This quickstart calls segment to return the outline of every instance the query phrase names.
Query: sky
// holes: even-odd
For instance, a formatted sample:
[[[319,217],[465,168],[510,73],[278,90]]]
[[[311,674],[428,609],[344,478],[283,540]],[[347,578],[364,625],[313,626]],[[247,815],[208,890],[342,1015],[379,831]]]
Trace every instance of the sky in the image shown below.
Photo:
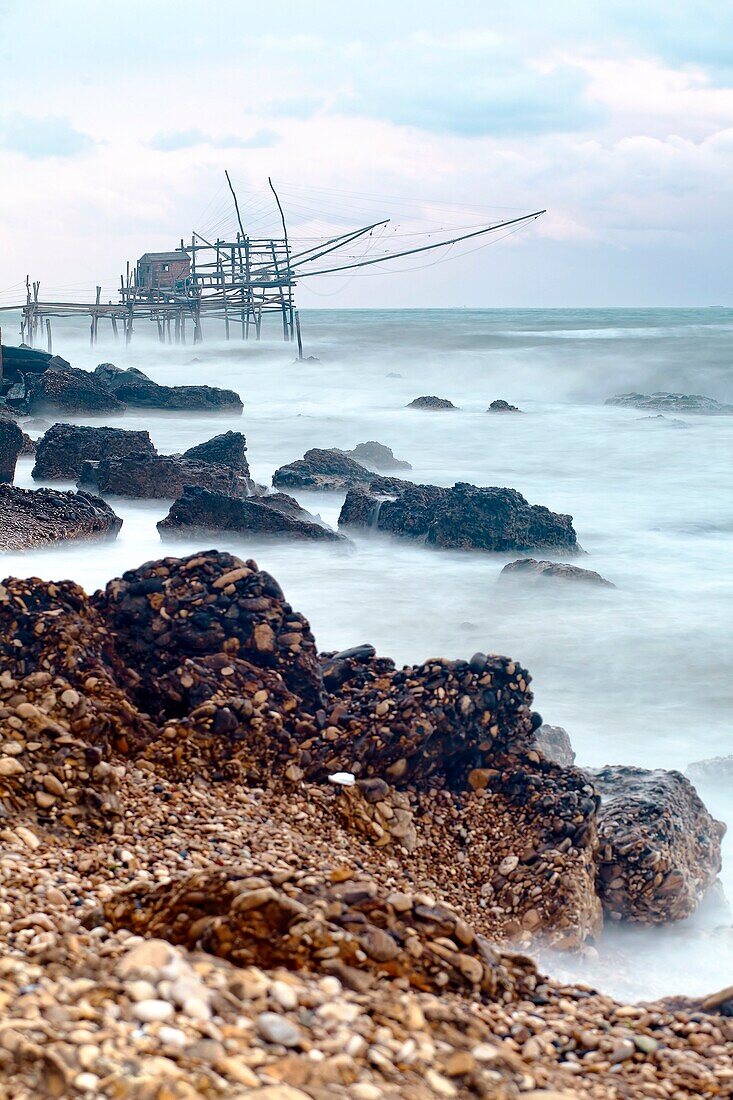
[[[173,248],[193,230],[212,237],[237,228],[223,170],[228,169],[240,198],[245,228],[254,234],[278,231],[268,175],[278,188],[293,239],[310,239],[390,217],[374,248],[403,247],[542,209],[548,212],[519,232],[493,234],[480,249],[476,243],[335,277],[303,280],[297,295],[303,307],[560,307],[733,305],[730,276],[733,175],[733,0],[597,0],[511,0],[374,0],[360,5],[329,0],[283,0],[274,6],[248,0],[129,0],[123,5],[80,0],[0,0],[0,304],[23,298],[25,274],[41,281],[41,298],[89,300],[98,282],[112,298],[125,263],[148,251]]]

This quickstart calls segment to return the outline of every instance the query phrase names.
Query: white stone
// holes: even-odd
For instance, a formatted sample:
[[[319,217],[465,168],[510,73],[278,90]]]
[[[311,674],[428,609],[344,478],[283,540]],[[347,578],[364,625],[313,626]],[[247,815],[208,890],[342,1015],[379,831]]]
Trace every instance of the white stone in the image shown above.
[[[275,980],[270,987],[269,993],[277,1003],[285,1010],[292,1010],[296,1008],[298,1004],[298,997],[296,992],[291,985],[284,981],[280,980]]]
[[[157,999],[150,999],[133,1004],[131,1011],[134,1017],[144,1023],[169,1020],[174,1014],[173,1006],[169,1002]]]
[[[353,773],[345,772],[337,772],[328,776],[328,780],[334,784],[348,786],[354,785],[356,781]]]
[[[185,1034],[181,1029],[166,1025],[162,1025],[157,1033],[160,1041],[165,1045],[181,1049],[185,1047],[187,1043],[187,1039]]]

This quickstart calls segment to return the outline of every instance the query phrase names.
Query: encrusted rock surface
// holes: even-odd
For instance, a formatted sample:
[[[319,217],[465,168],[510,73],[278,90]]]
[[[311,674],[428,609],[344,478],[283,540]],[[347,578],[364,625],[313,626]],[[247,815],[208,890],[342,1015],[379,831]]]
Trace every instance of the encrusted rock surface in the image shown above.
[[[71,367],[64,368],[50,367],[34,378],[28,393],[27,403],[29,411],[33,413],[52,412],[57,413],[98,415],[124,412],[125,405],[117,396],[90,373]]]
[[[598,887],[606,910],[613,918],[649,924],[684,919],[694,912],[701,897],[715,880],[721,867],[720,843],[726,827],[711,817],[690,782],[678,772],[619,766],[609,766],[589,773],[602,798],[598,821],[600,856]]]
[[[541,579],[579,582],[612,588],[616,587],[613,583],[602,577],[599,573],[572,565],[547,561],[541,561],[531,558],[525,558],[507,564],[502,570],[502,575],[508,575]]]
[[[94,371],[94,379],[125,406],[141,408],[237,413],[241,412],[243,407],[241,399],[235,391],[205,385],[183,386],[170,386],[160,385],[135,368],[124,370],[111,364],[100,364]]]
[[[316,520],[311,514],[297,506],[293,499],[282,494],[265,495],[234,499],[234,493],[225,493],[203,485],[186,483],[178,499],[174,501],[167,516],[156,525],[163,536],[181,535],[188,536],[197,533],[227,531],[240,533],[322,541],[344,541],[344,537]],[[209,466],[210,471],[224,470],[223,467]]]
[[[198,487],[223,496],[246,496],[250,489],[249,479],[229,466],[175,455],[163,455],[152,453],[131,453],[118,458],[101,458],[97,461],[85,461],[82,465],[78,482],[79,487],[102,495],[121,496],[140,499],[161,499],[174,500],[183,494],[187,487]]]
[[[115,538],[123,522],[103,500],[83,492],[61,492],[49,489],[25,490],[14,486],[0,484],[0,551],[17,551],[65,540],[92,538]]]
[[[14,479],[17,460],[23,449],[24,443],[24,434],[13,419],[0,418],[0,483],[12,483]]]
[[[451,488],[426,485],[408,485],[403,488],[398,487],[394,499],[360,489],[349,489],[339,517],[339,526],[371,526],[382,531],[422,540],[428,545],[445,548],[502,551],[550,548],[567,553],[579,551],[571,516],[555,513],[542,506],[531,505],[514,489],[492,487],[482,488],[460,482]]]
[[[246,440],[242,433],[229,431],[213,437],[203,443],[192,446],[184,452],[182,457],[189,460],[227,466],[245,477],[249,477],[250,472],[246,454],[247,449]]]
[[[272,481],[273,485],[280,488],[332,491],[342,491],[354,485],[369,484],[374,476],[372,472],[344,452],[334,449],[325,449],[313,448],[305,453],[304,457],[275,470]]]
[[[656,391],[650,395],[631,392],[610,397],[605,401],[606,405],[639,409],[651,409],[675,412],[702,413],[722,415],[733,415],[733,405],[723,404],[712,398],[701,395],[689,395],[660,391]]]
[[[410,402],[406,407],[411,408],[433,410],[449,410],[457,408],[450,400],[433,396],[421,396]]]
[[[88,460],[97,461],[102,460],[109,461],[133,454],[155,456],[155,449],[148,432],[140,430],[133,431],[117,428],[73,425],[64,423],[56,423],[47,430],[36,446],[36,460],[31,476],[37,480],[75,480],[80,477],[84,462]]]

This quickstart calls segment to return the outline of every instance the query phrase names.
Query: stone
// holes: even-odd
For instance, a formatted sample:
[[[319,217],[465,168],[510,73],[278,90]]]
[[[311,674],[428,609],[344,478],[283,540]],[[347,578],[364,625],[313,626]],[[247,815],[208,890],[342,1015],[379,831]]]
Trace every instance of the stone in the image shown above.
[[[48,412],[54,413],[99,415],[104,414],[117,414],[124,411],[125,405],[120,399],[90,373],[74,368],[49,367],[44,373],[35,377],[30,385],[27,398],[28,411],[34,414]]]
[[[228,431],[187,449],[183,454],[183,458],[192,461],[203,462],[230,467],[237,473],[249,478],[250,472],[246,455],[247,447],[244,435],[238,432]]]
[[[184,386],[168,386],[160,385],[135,368],[123,370],[111,364],[100,364],[94,371],[95,380],[127,407],[172,410],[185,410],[211,412],[241,413],[243,406],[240,396],[233,391],[204,385]]]
[[[572,565],[547,561],[541,561],[531,558],[525,558],[506,564],[501,572],[501,576],[513,576],[532,579],[567,581],[577,582],[610,588],[616,588],[614,584],[602,577],[599,573]]]
[[[0,484],[0,551],[18,551],[69,540],[84,539],[114,539],[123,522],[104,501],[99,498],[83,492],[62,492],[50,489],[25,490],[14,486]]]
[[[247,497],[251,489],[249,479],[234,470],[231,466],[201,461],[183,457],[150,453],[134,453],[118,458],[103,458],[98,461],[83,462],[78,482],[79,487],[103,496],[120,496],[138,499],[161,499],[174,500],[182,496],[189,487],[195,487],[226,496]]]
[[[733,405],[721,403],[712,398],[701,395],[689,395],[659,391],[649,394],[643,394],[632,392],[616,395],[607,399],[604,403],[608,406],[639,409],[647,409],[685,413],[695,413],[713,415],[733,415]]]
[[[186,485],[178,499],[174,501],[166,517],[157,523],[157,527],[162,537],[189,536],[193,533],[201,533],[223,531],[290,539],[301,539],[316,541],[345,542],[345,537],[317,521],[310,513],[300,509],[295,515],[290,507],[278,507],[277,495],[239,498],[204,487]]]
[[[299,1028],[285,1017],[273,1012],[262,1012],[255,1021],[258,1033],[268,1042],[278,1044],[290,1048],[298,1047],[301,1042],[301,1032]]]
[[[22,431],[14,421],[10,419],[0,418],[0,483],[12,483],[14,479],[17,460],[23,450],[24,442],[24,435]]]
[[[440,411],[445,410],[453,410],[457,408],[450,400],[433,396],[421,396],[410,402],[406,407],[409,408]]]
[[[155,455],[155,449],[147,431],[133,431],[115,428],[83,426],[61,423],[57,423],[50,428],[37,443],[36,460],[31,476],[36,480],[45,481],[58,479],[75,480],[80,476],[85,461],[113,460],[128,455]]]
[[[548,760],[566,767],[570,767],[575,763],[576,755],[572,747],[569,735],[564,728],[543,723],[535,732],[536,745]]]
[[[344,451],[314,448],[305,452],[304,457],[279,468],[273,475],[272,483],[276,488],[291,489],[300,489],[341,492],[352,486],[370,484],[374,474],[360,463],[349,457]]]
[[[408,470],[412,469],[411,463],[396,458],[391,448],[376,441],[367,441],[356,445],[353,449],[342,452],[355,461],[371,470],[393,470],[397,469]]]
[[[144,1023],[160,1022],[168,1020],[174,1015],[174,1011],[173,1007],[169,1002],[159,999],[150,999],[137,1002],[132,1005],[130,1011],[135,1018]]]
[[[521,410],[516,406],[512,405],[505,400],[501,399],[496,399],[491,402],[487,410],[489,412],[501,413],[514,412],[520,412]]]

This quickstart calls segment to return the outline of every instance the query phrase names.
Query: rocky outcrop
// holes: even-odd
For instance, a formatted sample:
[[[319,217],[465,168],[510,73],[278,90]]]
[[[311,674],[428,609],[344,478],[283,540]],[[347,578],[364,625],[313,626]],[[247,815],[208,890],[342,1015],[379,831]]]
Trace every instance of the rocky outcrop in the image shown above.
[[[41,374],[35,377],[28,391],[27,402],[28,411],[32,413],[52,412],[56,413],[93,415],[116,414],[123,412],[125,407],[124,403],[90,373],[72,367],[62,368],[50,367]]]
[[[355,485],[368,485],[373,477],[373,473],[341,451],[315,448],[306,452],[303,458],[294,461],[276,470],[272,480],[273,486],[279,488],[316,490],[341,492]]]
[[[341,452],[367,468],[376,471],[401,469],[406,470],[412,469],[411,463],[396,458],[391,448],[375,441],[367,441],[356,445],[353,449]]]
[[[24,433],[12,419],[0,418],[0,483],[12,483],[14,479],[17,460],[23,450],[24,442]]]
[[[68,540],[94,538],[115,538],[123,523],[103,500],[82,492],[61,492],[49,489],[27,490],[8,485],[0,485],[0,551],[17,551]]]
[[[339,517],[339,526],[371,526],[381,531],[422,540],[429,546],[503,552],[514,550],[547,549],[573,553],[579,550],[571,516],[554,513],[542,506],[530,505],[516,490],[496,487],[485,488],[459,483],[451,488],[409,485],[393,499],[381,499],[375,494],[367,494],[362,490],[349,490]]]
[[[525,558],[507,564],[501,571],[502,576],[515,576],[521,578],[578,582],[611,588],[617,587],[612,583],[603,578],[599,573],[568,564],[537,560],[532,558]]]
[[[128,455],[155,456],[155,448],[147,431],[130,431],[116,428],[83,426],[61,423],[52,426],[37,443],[35,464],[31,475],[36,480],[75,480],[79,478],[85,461],[111,461]]]
[[[544,723],[535,732],[536,745],[546,759],[565,767],[570,767],[574,765],[576,758],[569,735],[564,728]]]
[[[600,852],[598,888],[605,909],[613,919],[651,924],[683,919],[695,912],[700,898],[716,878],[721,866],[720,843],[726,827],[711,817],[690,782],[678,772],[618,766],[609,766],[589,773],[602,798],[598,821]]]
[[[733,781],[733,754],[705,759],[691,763],[685,771],[685,775],[693,784],[726,785]]]
[[[247,447],[244,435],[238,432],[228,431],[190,448],[183,453],[183,458],[191,461],[208,463],[230,467],[235,472],[248,478],[250,474],[246,453]]]
[[[502,399],[496,399],[490,403],[487,412],[496,412],[500,413],[515,412],[519,412],[522,410]]]
[[[411,408],[429,410],[452,410],[457,408],[450,400],[433,396],[421,396],[410,402],[406,407]]]
[[[141,499],[159,499],[174,500],[182,495],[187,487],[197,487],[224,496],[247,496],[250,490],[249,479],[238,473],[230,466],[220,465],[173,455],[161,455],[153,453],[131,453],[119,458],[102,458],[97,461],[84,461],[77,485],[103,496],[120,496]]]
[[[279,503],[277,494],[234,499],[232,495],[188,483],[182,490],[182,495],[173,503],[167,516],[156,525],[163,536],[177,535],[190,536],[196,533],[227,531],[250,535],[266,535],[322,541],[344,541],[344,537],[318,522],[305,510],[294,512],[290,497],[285,504]],[[210,466],[210,470],[222,469]]]
[[[50,368],[68,369],[71,365],[59,356],[23,345],[16,347],[2,344],[2,357],[3,381],[17,381],[28,375],[40,374]]]
[[[733,405],[723,404],[712,398],[701,395],[689,395],[656,391],[650,395],[633,392],[612,396],[605,401],[605,405],[628,408],[657,410],[681,413],[699,413],[715,415],[733,415]]]
[[[126,406],[140,408],[238,413],[243,409],[241,398],[233,391],[204,385],[186,386],[168,386],[160,385],[135,368],[123,370],[111,364],[101,364],[95,370],[93,378]]]

